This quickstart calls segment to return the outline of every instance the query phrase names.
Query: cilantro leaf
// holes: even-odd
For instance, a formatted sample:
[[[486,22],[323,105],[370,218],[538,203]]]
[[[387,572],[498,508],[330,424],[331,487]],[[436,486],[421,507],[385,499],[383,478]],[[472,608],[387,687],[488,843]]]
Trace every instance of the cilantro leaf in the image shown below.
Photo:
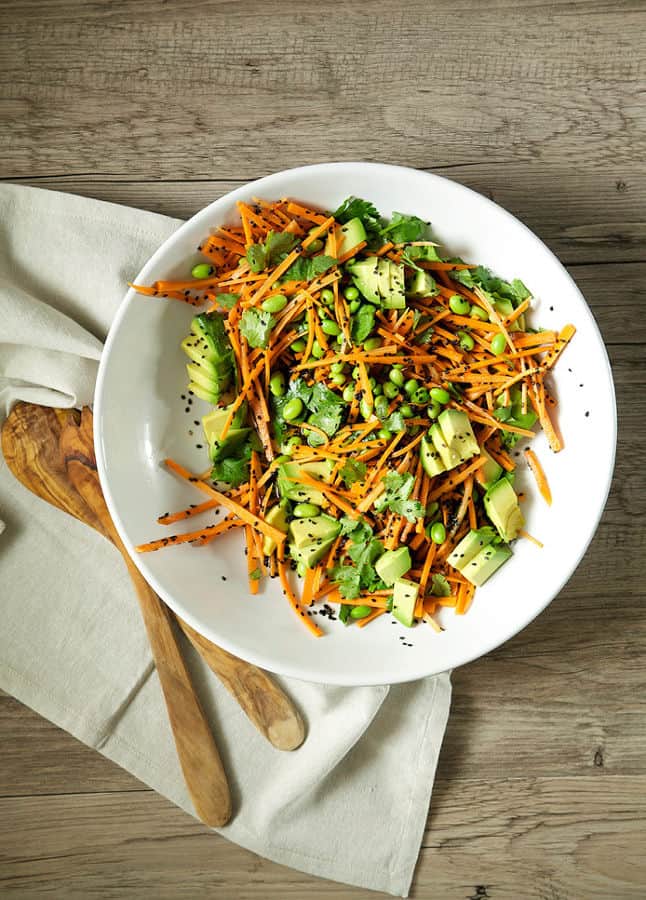
[[[352,565],[340,565],[335,567],[331,571],[331,576],[333,580],[338,586],[341,597],[348,599],[356,599],[359,595],[361,588],[361,577],[359,569]]]
[[[341,531],[341,536],[346,536],[354,543],[362,543],[372,538],[372,529],[364,519],[355,519],[345,516],[340,519]]]
[[[365,463],[352,459],[348,459],[340,470],[339,473],[345,484],[348,487],[354,483],[363,481],[365,479],[367,468]]]
[[[270,231],[264,243],[256,243],[247,248],[246,258],[252,271],[257,274],[269,267],[273,267],[283,261],[288,254],[298,242],[298,237],[288,232],[278,232]]]
[[[449,275],[452,279],[472,289],[477,286],[492,296],[493,300],[500,299],[510,300],[516,306],[532,294],[530,292],[520,279],[515,279],[510,283],[496,276],[486,267],[479,266],[474,269],[450,271]]]
[[[335,265],[337,261],[332,257],[320,253],[319,255],[311,257],[299,257],[287,270],[279,280],[282,283],[290,281],[310,281],[322,274]]]
[[[339,620],[345,624],[347,624],[352,609],[352,605],[346,604],[341,604],[339,612]]]
[[[217,295],[216,299],[220,306],[228,310],[233,308],[237,302],[239,298],[239,294],[227,293],[222,293]]]
[[[275,323],[273,316],[269,313],[261,309],[253,308],[245,310],[242,315],[239,328],[241,333],[246,339],[250,347],[255,348],[265,348],[268,346],[270,333]]]
[[[425,507],[419,501],[407,499],[407,500],[398,499],[390,502],[389,507],[392,511],[405,517],[412,522],[425,515]]]
[[[401,260],[404,264],[418,271],[424,271],[418,264],[417,266],[417,261],[422,261],[441,262],[442,260],[434,244],[429,243],[419,246],[408,246],[404,248]]]
[[[276,439],[279,444],[283,443],[286,437],[289,425],[284,419],[283,410],[286,404],[292,399],[297,398],[301,400],[306,408],[312,395],[312,388],[308,386],[303,378],[297,378],[290,382],[287,391],[282,397],[272,397],[272,406],[274,414],[272,418],[272,423],[274,432]]]
[[[260,580],[262,576],[262,573],[259,567],[256,567],[254,570],[249,573],[248,577],[253,580]]]
[[[329,437],[333,436],[339,428],[345,405],[341,398],[321,383],[317,382],[313,387],[308,407],[311,412],[308,421],[325,432]]]
[[[404,516],[411,521],[424,515],[424,507],[418,501],[408,500],[414,485],[414,477],[412,473],[399,474],[398,472],[392,471],[383,477],[383,482],[386,489],[372,505],[377,512],[387,509]]]
[[[370,334],[374,328],[376,309],[371,303],[363,303],[356,312],[352,315],[351,324],[351,336],[354,343],[362,343]]]
[[[383,427],[392,432],[396,433],[404,430],[406,426],[404,418],[400,411],[395,410],[383,423]]]
[[[420,240],[426,231],[427,223],[415,215],[408,215],[397,212],[393,212],[390,224],[381,229],[381,235],[386,237],[394,243],[400,243]]]
[[[214,464],[211,474],[212,480],[227,484],[232,487],[237,487],[249,480],[249,462],[251,454],[251,447],[249,441],[241,446],[236,448],[233,455],[217,460]]]
[[[451,595],[451,589],[448,581],[442,574],[433,574],[431,578],[431,594],[442,597]]]

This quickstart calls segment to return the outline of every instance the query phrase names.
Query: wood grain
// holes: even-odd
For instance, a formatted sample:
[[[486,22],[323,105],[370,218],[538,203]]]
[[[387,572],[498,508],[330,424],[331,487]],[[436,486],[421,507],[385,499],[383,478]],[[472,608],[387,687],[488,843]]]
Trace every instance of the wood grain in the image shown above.
[[[489,656],[454,673],[454,700],[412,897],[436,900],[641,900],[646,894],[646,741],[644,559],[646,555],[646,488],[641,461],[646,451],[646,177],[643,163],[646,140],[646,8],[641,0],[494,0],[486,4],[471,0],[412,0],[404,6],[345,0],[322,9],[287,0],[262,11],[252,2],[50,0],[4,0],[0,52],[0,178],[129,204],[184,218],[238,184],[287,166],[333,159],[372,159],[407,164],[445,175],[492,197],[533,228],[564,261],[589,301],[609,348],[617,389],[620,424],[616,477],[600,528],[581,566],[556,601],[521,634]],[[10,699],[0,696],[0,891],[26,896],[207,897],[248,900],[356,899],[378,896],[280,868],[216,837],[110,763]]]

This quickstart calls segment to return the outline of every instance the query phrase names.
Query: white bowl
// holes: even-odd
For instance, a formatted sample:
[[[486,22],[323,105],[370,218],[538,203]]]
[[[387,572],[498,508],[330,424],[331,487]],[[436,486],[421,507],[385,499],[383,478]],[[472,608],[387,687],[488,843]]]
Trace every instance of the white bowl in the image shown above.
[[[366,163],[340,163],[308,166],[274,174],[240,188],[207,206],[166,241],[135,279],[139,283],[184,275],[198,259],[197,245],[214,225],[235,221],[235,202],[258,196],[269,200],[287,196],[330,210],[351,194],[370,199],[385,216],[396,210],[432,220],[432,231],[447,252],[484,264],[505,278],[521,277],[537,298],[531,324],[556,329],[572,321],[578,332],[557,365],[555,380],[565,450],[553,455],[542,434],[533,443],[551,485],[554,503],[548,508],[521,462],[517,484],[529,495],[524,505],[528,531],[544,542],[544,550],[523,539],[516,542],[513,559],[479,590],[467,615],[460,617],[446,609],[441,620],[446,629],[441,635],[425,625],[406,630],[386,614],[364,630],[317,618],[327,635],[315,640],[292,612],[276,581],[268,581],[255,598],[248,594],[241,534],[227,535],[200,549],[185,545],[145,555],[132,551],[135,544],[168,534],[169,529],[154,522],[157,516],[205,498],[159,465],[169,455],[197,472],[208,464],[205,451],[196,449],[202,432],[194,423],[207,408],[195,400],[186,414],[184,357],[178,343],[188,331],[193,309],[178,302],[144,298],[129,290],[112,326],[102,358],[95,400],[95,439],[99,472],[107,503],[120,534],[145,578],[173,610],[208,638],[238,656],[279,674],[316,682],[355,685],[403,682],[447,670],[483,655],[519,632],[557,595],[579,564],[599,522],[610,486],[616,442],[616,412],[611,371],[600,332],[582,295],[559,261],[531,231],[495,203],[450,180],[406,168]],[[205,520],[194,520],[184,527],[190,531]]]

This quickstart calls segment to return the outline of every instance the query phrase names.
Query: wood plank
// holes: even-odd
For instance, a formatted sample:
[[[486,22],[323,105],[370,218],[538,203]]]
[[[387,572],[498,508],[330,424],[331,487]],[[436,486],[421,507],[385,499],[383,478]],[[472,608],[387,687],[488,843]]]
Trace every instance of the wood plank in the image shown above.
[[[270,16],[258,16],[256,3],[246,0],[235,4],[192,3],[168,4],[162,15],[153,3],[83,4],[4,4],[5,37],[0,48],[0,115],[14,123],[0,134],[3,176],[126,171],[142,178],[249,178],[279,168],[325,159],[388,160],[421,168],[489,162],[558,163],[576,172],[608,172],[618,180],[642,165],[643,122],[640,116],[646,43],[643,9],[631,3],[528,3],[515,7],[461,2],[459,19],[453,3],[412,0],[405,10],[373,0],[339,3],[322,28],[319,9],[290,0],[277,5]]]
[[[464,897],[498,900],[548,900],[571,897],[601,900],[641,897],[646,877],[646,860],[642,852],[646,835],[646,777],[593,776],[574,778],[505,778],[458,783],[437,788],[411,897],[445,898]],[[118,794],[0,800],[0,884],[4,890],[37,896],[46,892],[65,896],[142,897],[153,893],[160,898],[225,897],[243,900],[279,900],[324,897],[328,900],[366,900],[386,895],[355,889],[306,876],[262,859],[215,836],[155,794]]]
[[[456,168],[436,166],[432,171],[463,184],[491,198],[525,222],[565,264],[646,261],[646,176],[641,165],[619,174],[613,166],[606,172],[572,174],[570,168],[522,162],[500,164],[485,162]],[[244,179],[224,179],[141,181],[124,174],[106,175],[33,175],[13,180],[37,187],[67,192],[146,209],[179,218],[188,218],[212,201],[244,183]]]

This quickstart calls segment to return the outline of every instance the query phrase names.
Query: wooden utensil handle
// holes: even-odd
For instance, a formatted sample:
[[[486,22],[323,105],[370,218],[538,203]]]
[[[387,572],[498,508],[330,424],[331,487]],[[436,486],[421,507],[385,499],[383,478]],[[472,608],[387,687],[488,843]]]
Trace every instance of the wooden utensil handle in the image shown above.
[[[169,611],[145,581],[132,561],[115,529],[100,491],[96,472],[90,459],[67,458],[67,469],[70,479],[79,493],[101,521],[103,527],[122,554],[134,583],[163,693],[182,771],[197,815],[207,826],[220,827],[227,823],[231,815],[231,800],[227,780],[217,748],[180,651]]]
[[[294,750],[304,741],[305,731],[303,721],[291,701],[278,685],[261,669],[234,656],[211,642],[176,615],[181,628],[200,654],[260,732],[279,750]]]

